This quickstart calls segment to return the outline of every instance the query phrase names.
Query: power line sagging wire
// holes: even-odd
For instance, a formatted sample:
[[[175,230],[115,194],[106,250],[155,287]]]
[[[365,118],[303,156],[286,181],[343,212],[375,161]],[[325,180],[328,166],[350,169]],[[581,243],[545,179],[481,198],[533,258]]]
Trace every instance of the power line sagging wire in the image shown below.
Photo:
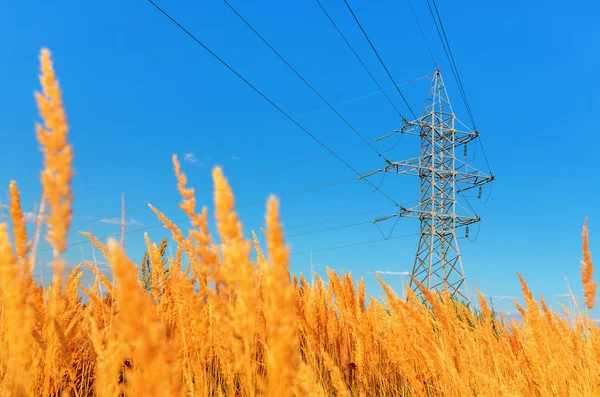
[[[279,171],[315,161],[329,156],[331,154],[329,153],[318,155],[306,159],[276,167],[247,176],[238,178],[234,178],[230,180],[231,183],[251,180]],[[107,217],[105,216],[82,221],[77,224],[78,226],[101,221]],[[181,196],[171,198],[155,202],[155,205],[160,205],[181,200]],[[350,150],[358,147],[361,145],[357,144],[355,145],[347,146],[337,150],[338,153]],[[127,213],[137,212],[148,208],[146,205],[127,210]],[[196,189],[195,193],[209,193],[213,192],[213,188],[207,189]]]
[[[258,132],[260,132],[272,127],[279,125],[286,121],[280,121],[259,128],[243,132],[228,136],[203,144],[203,146],[208,146],[212,145]],[[382,88],[377,84],[380,90],[359,96],[333,105],[333,107],[338,107],[374,96],[375,95],[382,93],[389,98],[386,92],[395,89],[395,87]],[[303,113],[294,117],[296,120],[308,116],[325,111],[330,110],[329,106]],[[430,78],[433,74],[429,74],[398,84],[398,86],[403,86],[417,82],[421,80]]]
[[[419,233],[411,233],[413,234],[408,234],[391,237],[387,239],[381,239],[371,240],[353,243],[342,245],[309,250],[305,251],[297,252],[292,252],[291,255],[296,255],[307,254],[311,252],[317,252],[333,250],[341,249],[346,248],[375,243],[404,238],[421,235]]]
[[[353,167],[315,136],[300,124],[286,112],[246,79],[231,66],[209,48],[178,22],[155,3],[151,0],[148,0],[154,7],[191,38],[224,66],[237,76],[241,80],[245,83],[270,104],[305,133],[353,172],[360,178],[361,176],[362,174]],[[396,205],[399,204],[382,190],[376,190],[384,197]],[[366,179],[362,178],[360,179],[363,180],[374,188],[373,183]]]
[[[306,193],[321,189],[335,186],[355,180],[355,177],[344,178],[312,185],[301,189],[297,189],[283,193],[278,197],[284,198]],[[125,235],[142,232],[165,226],[164,223],[158,223],[153,225],[143,227],[136,229],[125,231]],[[245,203],[237,207],[237,209],[246,208],[255,205],[264,204],[265,200],[261,199]],[[67,248],[90,243],[89,239],[84,241],[81,241],[70,243],[66,245]],[[189,217],[186,217],[172,222],[177,225],[189,221]],[[38,253],[52,250],[52,248],[38,249],[35,253]],[[107,235],[97,239],[104,240],[115,235],[115,233]]]
[[[335,230],[339,230],[354,227],[373,223],[370,219],[369,221],[365,221],[344,225],[336,226],[324,229],[322,229],[314,231],[295,234],[294,234],[287,236],[288,239],[320,233],[327,232]]]
[[[352,243],[330,247],[326,247],[315,249],[308,250],[304,251],[299,251],[290,253],[290,255],[297,255],[308,254],[312,252],[320,252],[348,248],[358,246],[371,244],[393,240],[401,239],[420,235],[417,233],[413,233],[411,234],[407,234],[391,237],[387,239],[382,239],[370,240]],[[134,262],[142,261],[143,257],[137,257],[139,258],[130,259]]]
[[[378,222],[373,222],[381,234],[384,241],[385,240],[389,240],[391,237],[400,219],[400,216],[395,217],[397,218],[393,225],[387,238],[385,236],[383,233],[383,232],[377,223]]]
[[[410,9],[414,19],[416,23],[427,48],[429,54],[435,66],[437,66],[437,63],[433,54],[433,52],[425,35],[421,24],[414,9],[413,5],[411,0],[407,0]]]
[[[247,181],[285,169],[304,164],[330,156],[332,154],[328,152],[324,154],[315,156],[310,158],[287,164],[260,172],[256,174],[240,178],[235,178],[230,181],[232,182]],[[278,122],[256,129],[236,134],[213,141],[203,146],[208,146],[257,132],[262,131],[282,123],[283,122]],[[339,103],[332,106],[336,107],[367,98],[381,93],[381,91],[375,91],[368,94],[362,95]],[[301,114],[294,117],[297,119],[324,111],[329,110],[329,106],[318,109]],[[78,226],[101,221],[107,217],[103,216],[78,222]],[[400,86],[411,84],[430,77],[432,75],[426,75],[415,79],[401,83]],[[180,196],[155,202],[156,206],[180,200]],[[338,153],[352,149],[357,148],[362,144],[357,144],[344,147],[335,151]],[[147,209],[147,206],[140,206],[132,209],[128,209],[128,214]],[[204,189],[200,190],[196,190],[196,193],[203,193],[212,192],[212,189]],[[394,87],[388,87],[383,90],[388,91],[394,89]]]
[[[307,227],[330,222],[343,219],[354,217],[375,212],[380,211],[387,209],[393,208],[396,206],[388,206],[370,210],[364,211],[357,213],[342,216],[314,222],[298,226],[290,227],[292,228],[286,228],[286,232],[287,231],[295,230]]]
[[[441,21],[439,18],[439,12],[437,12],[437,5],[435,14],[430,0],[426,0],[428,8],[436,29],[439,38],[453,75],[456,81],[460,94],[472,123],[474,129],[476,129],[475,122],[470,109],[462,84],[451,50]]]
[[[356,213],[328,219],[290,228],[287,229],[287,231],[294,230],[307,227],[312,226],[319,224],[326,223],[347,218],[355,217],[366,214],[380,211],[386,209],[392,208],[394,206],[389,206],[370,210],[364,211]],[[349,228],[368,224],[373,224],[375,223],[371,220],[344,225],[336,226],[324,229],[302,233],[293,234],[286,237],[291,238],[297,237],[330,231]],[[402,204],[404,206],[416,202],[414,201],[411,202],[407,202]],[[390,235],[390,237],[393,232],[393,228]]]
[[[427,4],[439,38],[457,84],[458,88],[474,130],[477,131],[477,129],[473,114],[469,103],[466,94],[451,48],[437,5],[436,0],[426,0]],[[478,138],[479,147],[481,147],[483,156],[490,173],[492,173],[492,170],[480,136]]]
[[[299,73],[264,37],[226,0],[222,0],[234,14],[258,37],[281,61],[322,101],[327,105],[329,109],[335,113],[345,124],[375,152],[379,157],[384,158],[382,154],[374,147],[372,143],[368,140],[345,118]]]
[[[360,212],[318,221],[292,227],[286,229],[287,231],[296,230],[325,223],[331,222],[347,218],[351,218],[395,207],[396,206],[388,206]],[[344,229],[372,223],[372,221],[367,221],[321,229],[308,232],[303,232],[290,235],[286,238],[292,238],[326,232],[336,230]],[[149,230],[161,227],[165,227],[163,223],[153,225],[125,232],[125,234],[130,234]],[[91,243],[89,240],[81,240],[78,235],[78,241],[67,245],[67,248],[75,246],[82,246]],[[243,208],[265,202],[262,200],[246,203],[237,208]],[[315,185],[318,187],[328,187],[344,182],[340,181],[335,181],[320,185]],[[284,197],[309,191],[310,188],[299,191],[289,192],[281,196]],[[100,241],[105,240],[111,237],[115,237],[118,233],[113,233],[97,239]],[[176,225],[190,220],[186,218],[172,222]],[[47,251],[51,249],[43,249],[35,251],[37,253]],[[404,206],[410,203],[403,203]],[[316,190],[314,186],[312,190]]]
[[[399,94],[403,100],[412,115],[415,120],[417,117],[410,106],[410,105],[403,94],[393,78],[387,67],[380,56],[362,25],[347,0],[344,0],[344,2],[369,44],[376,56],[386,72],[388,76],[396,88]]]
[[[346,44],[371,78],[375,83],[380,90],[385,96],[390,104],[394,109],[401,119],[405,119],[402,114],[382,87],[358,54],[334,21],[330,15],[319,0],[316,1],[320,8],[324,13],[335,29],[340,35]]]

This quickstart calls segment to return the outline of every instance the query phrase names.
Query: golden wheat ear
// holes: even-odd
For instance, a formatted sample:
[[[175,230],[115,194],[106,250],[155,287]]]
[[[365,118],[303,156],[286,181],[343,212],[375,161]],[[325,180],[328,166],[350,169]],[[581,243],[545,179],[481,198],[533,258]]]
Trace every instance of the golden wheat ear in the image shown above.
[[[591,310],[594,306],[596,293],[598,282],[593,280],[593,276],[594,268],[592,262],[591,253],[589,249],[589,239],[588,222],[586,217],[583,227],[582,236],[582,244],[583,258],[581,261],[581,278],[582,280],[586,307]]]
[[[42,193],[47,201],[49,212],[47,219],[48,230],[46,238],[53,248],[55,259],[66,250],[67,234],[71,223],[72,213],[72,202],[73,196],[70,185],[74,173],[72,168],[73,152],[72,146],[68,142],[68,127],[66,115],[62,101],[62,94],[54,71],[49,49],[42,49],[40,56],[41,70],[40,80],[42,92],[36,92],[35,96],[43,123],[36,123],[37,138],[40,144],[44,159],[44,168],[41,173]]]
[[[15,247],[18,260],[22,267],[25,263],[25,258],[31,247],[31,242],[27,242],[27,233],[25,225],[25,220],[21,205],[20,193],[15,181],[11,181],[9,186],[10,204],[10,215],[13,227],[13,234],[15,241]]]

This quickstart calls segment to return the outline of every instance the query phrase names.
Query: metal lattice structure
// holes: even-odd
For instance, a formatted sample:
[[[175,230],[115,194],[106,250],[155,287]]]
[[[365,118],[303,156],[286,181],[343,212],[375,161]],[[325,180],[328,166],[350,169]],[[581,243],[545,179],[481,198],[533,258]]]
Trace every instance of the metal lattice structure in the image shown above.
[[[494,180],[494,176],[485,174],[458,158],[457,151],[466,159],[467,153],[467,145],[479,136],[477,130],[471,130],[456,118],[446,91],[440,71],[436,70],[434,74],[426,105],[422,116],[414,121],[406,121],[402,128],[377,139],[382,140],[398,133],[420,136],[420,156],[406,160],[392,162],[386,159],[387,165],[381,169],[363,176],[363,178],[382,172],[412,175],[420,178],[420,202],[412,208],[400,207],[400,211],[396,214],[377,219],[373,222],[380,222],[397,216],[420,219],[420,238],[411,275],[431,291],[442,291],[446,286],[452,296],[470,302],[457,236],[457,229],[465,226],[467,238],[469,225],[481,221],[478,216],[465,208],[456,197],[461,195],[466,202],[463,192],[478,187],[480,198],[482,186]],[[420,290],[412,279],[409,286],[420,295]]]

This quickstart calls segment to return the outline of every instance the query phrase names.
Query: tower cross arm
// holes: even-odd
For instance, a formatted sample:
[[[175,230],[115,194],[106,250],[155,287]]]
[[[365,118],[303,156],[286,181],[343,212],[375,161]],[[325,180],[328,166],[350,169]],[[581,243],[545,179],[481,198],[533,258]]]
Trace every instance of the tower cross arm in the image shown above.
[[[387,172],[392,172],[402,174],[417,176],[421,176],[421,171],[430,169],[422,165],[422,157],[416,157],[410,159],[398,161],[390,161],[386,167],[381,170]]]
[[[467,226],[478,222],[482,219],[479,216],[463,215],[447,213],[440,213],[433,215],[428,211],[423,210],[418,206],[408,209],[401,206],[399,212],[394,214],[374,219],[374,223],[382,222],[394,218],[399,217],[421,219],[435,217],[437,225],[447,225],[452,224],[456,227]],[[439,227],[438,232],[441,233],[450,232],[450,227]],[[429,231],[425,232],[429,234]]]
[[[474,174],[468,173],[461,173],[457,172],[456,183],[461,184],[468,185],[462,188],[457,189],[457,194],[474,188],[480,187],[495,180],[495,176],[492,174],[488,175],[481,173]]]
[[[463,185],[468,185],[457,189],[457,193],[458,193],[478,187],[482,186],[496,179],[493,174],[487,174],[458,159],[455,159],[456,164],[455,173],[455,183]]]
[[[420,175],[419,171],[423,168],[420,163],[421,163],[420,157],[416,157],[411,159],[399,161],[394,162],[387,159],[385,161],[387,165],[383,168],[377,170],[360,176],[359,179],[367,178],[380,172],[392,172],[400,174],[404,174],[418,176]]]
[[[392,218],[399,217],[419,218],[422,216],[423,212],[417,207],[409,209],[406,208],[402,206],[399,206],[399,212],[394,214],[374,219],[373,222],[376,223],[380,222],[385,221]]]
[[[475,130],[476,131],[464,130],[460,130],[456,129],[458,130],[454,130],[454,134],[455,144],[456,147],[468,144],[470,142],[479,137],[479,133]]]
[[[385,135],[379,137],[375,139],[376,142],[385,139],[394,135],[400,133],[418,136],[421,135],[421,118],[413,121],[408,121],[404,120],[404,124],[401,128],[394,131]]]

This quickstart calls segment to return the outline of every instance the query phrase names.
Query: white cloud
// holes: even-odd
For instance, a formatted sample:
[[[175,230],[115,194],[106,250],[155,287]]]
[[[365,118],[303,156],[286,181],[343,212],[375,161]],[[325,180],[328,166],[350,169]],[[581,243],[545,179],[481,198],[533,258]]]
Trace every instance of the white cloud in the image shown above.
[[[492,299],[503,300],[519,300],[522,298],[510,296],[499,296],[495,295],[497,296],[492,296]]]
[[[200,161],[196,158],[195,154],[190,152],[191,153],[188,153],[184,154],[184,161],[194,164],[200,163],[198,162]]]
[[[103,223],[114,225],[121,225],[122,221],[121,218],[108,218],[104,217],[99,220],[99,221]],[[143,226],[143,224],[139,222],[134,219],[128,219],[130,220],[126,220],[125,225],[128,226]]]
[[[230,159],[234,160],[238,160],[241,158],[238,156],[234,156],[236,155],[230,157],[232,158]]]
[[[368,274],[372,274],[389,275],[393,275],[410,276],[411,273],[410,272],[402,271],[404,272],[388,271],[382,271],[378,270],[374,272],[368,272]]]
[[[507,310],[505,311],[500,311],[498,312],[504,314],[505,317],[521,317],[521,313],[520,312],[515,310],[516,311]]]
[[[95,266],[99,269],[103,271],[110,270],[110,265],[106,262],[102,261],[98,261],[94,262],[93,261],[89,261],[91,264]],[[86,265],[85,269],[88,269]]]

